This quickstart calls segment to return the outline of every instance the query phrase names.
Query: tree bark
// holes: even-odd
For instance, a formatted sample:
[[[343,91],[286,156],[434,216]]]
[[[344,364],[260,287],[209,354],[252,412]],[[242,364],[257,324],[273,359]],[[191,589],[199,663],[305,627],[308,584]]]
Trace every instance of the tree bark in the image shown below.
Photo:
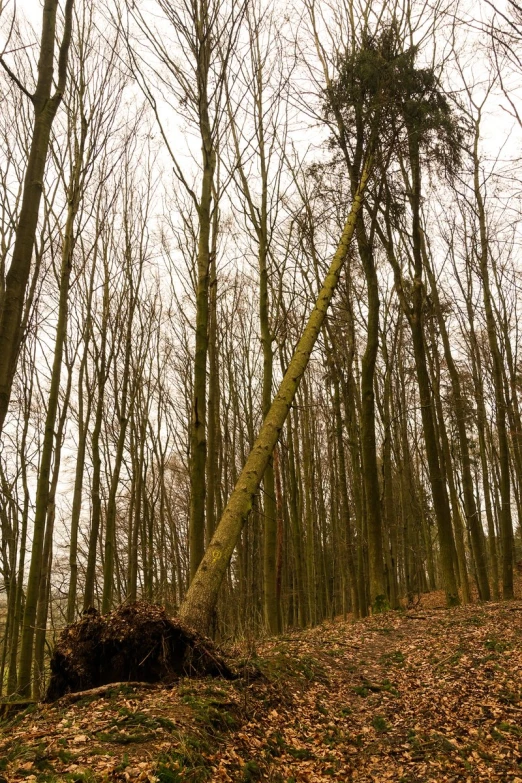
[[[246,519],[252,507],[253,501],[291,406],[300,381],[306,368],[329,305],[336,288],[341,270],[354,232],[358,213],[362,206],[364,193],[371,169],[371,157],[363,169],[360,184],[356,194],[337,249],[320,293],[276,395],[242,471],[216,531],[180,609],[180,618],[202,631],[208,630],[218,595],[219,589]]]
[[[510,599],[514,598],[513,585],[513,562],[514,552],[513,529],[511,513],[511,497],[509,457],[509,447],[506,422],[506,402],[503,381],[502,359],[499,347],[491,294],[488,263],[489,253],[486,214],[480,184],[480,169],[478,148],[480,135],[480,125],[477,119],[475,126],[475,133],[473,151],[474,177],[474,193],[479,224],[480,245],[478,255],[482,284],[488,339],[493,365],[493,382],[495,394],[495,409],[500,465],[500,521],[502,548],[502,573],[503,599]]]
[[[34,110],[34,122],[17,226],[12,260],[6,276],[5,285],[0,303],[0,434],[3,428],[9,404],[22,335],[22,322],[25,297],[30,271],[36,233],[52,124],[63,96],[66,84],[68,54],[71,40],[73,0],[67,0],[64,12],[64,29],[58,57],[58,73],[57,88],[52,96],[56,35],[56,19],[59,0],[44,0],[42,28],[38,66],[38,77],[35,92],[30,96]]]

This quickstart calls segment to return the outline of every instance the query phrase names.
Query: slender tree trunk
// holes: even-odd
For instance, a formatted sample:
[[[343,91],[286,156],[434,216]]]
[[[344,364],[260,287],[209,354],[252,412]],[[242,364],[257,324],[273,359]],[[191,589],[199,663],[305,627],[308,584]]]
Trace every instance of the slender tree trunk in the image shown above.
[[[411,306],[405,294],[400,266],[394,254],[390,236],[386,237],[380,232],[394,270],[395,282],[401,304],[410,326],[415,362],[428,470],[438,531],[443,582],[448,606],[458,605],[460,601],[454,567],[454,556],[455,547],[452,528],[450,511],[444,478],[440,463],[435,424],[435,414],[428,370],[424,333],[424,319],[423,315],[425,292],[422,276],[422,231],[420,219],[421,203],[421,177],[419,147],[415,134],[412,130],[409,141],[409,156],[411,168],[411,195],[414,278],[412,282]]]
[[[25,458],[30,418],[29,414],[33,393],[34,374],[31,372],[27,387],[24,393],[24,407],[26,412],[20,444],[20,452],[22,456],[21,473],[24,500],[23,502],[17,576],[16,581],[16,592],[9,661],[9,669],[7,683],[7,695],[13,695],[17,689],[18,676],[17,672],[19,637],[24,608],[24,588],[23,590],[25,567],[25,561],[27,549],[27,534],[30,500],[30,495],[28,475],[28,466]]]
[[[24,302],[30,271],[44,181],[51,129],[65,89],[66,82],[68,54],[71,40],[73,0],[67,0],[64,11],[64,29],[58,57],[58,72],[57,89],[52,96],[53,86],[58,0],[44,0],[42,28],[38,66],[38,77],[35,92],[30,96],[34,110],[34,121],[13,253],[0,303],[0,433],[3,428],[8,408],[22,334],[22,323]],[[23,687],[28,688],[27,655],[25,650],[23,673],[24,678]],[[26,628],[24,648],[29,644],[29,632]],[[37,534],[37,548],[40,542]]]
[[[34,633],[43,553],[44,538],[50,491],[50,474],[54,442],[54,431],[58,407],[62,362],[67,333],[69,289],[72,266],[72,254],[74,243],[73,229],[79,202],[79,191],[75,180],[69,192],[69,204],[62,253],[59,292],[58,317],[48,405],[45,423],[44,438],[36,491],[36,500],[31,561],[26,591],[26,598],[21,637],[19,682],[19,690],[22,695],[28,695],[30,691]]]
[[[89,329],[85,334],[85,340],[84,353],[82,357],[78,381],[78,443],[71,515],[71,536],[69,550],[69,563],[70,573],[66,617],[67,624],[73,623],[76,615],[76,609],[78,574],[78,537],[81,509],[87,443],[88,425],[91,409],[92,395],[88,395],[87,409],[84,413],[84,380],[88,353]]]
[[[375,369],[379,343],[379,310],[380,306],[378,284],[373,251],[366,234],[361,212],[358,218],[357,234],[358,246],[366,278],[368,298],[367,331],[367,340],[361,366],[361,442],[366,503],[369,564],[370,605],[373,612],[379,612],[386,608],[388,601],[386,595],[380,499],[375,431],[375,395],[374,391]]]
[[[297,590],[296,591],[297,615],[299,627],[305,627],[308,621],[304,573],[303,537],[300,522],[302,517],[300,513],[299,494],[296,463],[298,459],[295,429],[292,423],[292,414],[287,419],[288,441],[288,463],[289,507],[289,514],[291,522],[293,549],[295,562]]]
[[[384,388],[382,404],[382,418],[384,433],[382,452],[384,515],[387,537],[386,557],[389,597],[391,609],[399,609],[400,601],[398,578],[398,565],[397,516],[394,493],[392,446],[393,429],[392,424],[392,364],[395,357],[395,345],[392,352],[391,361],[385,339],[383,335],[382,350],[386,366],[384,384]],[[399,327],[397,324],[397,331],[395,337],[395,343]]]
[[[511,514],[511,498],[508,437],[506,423],[506,403],[503,382],[502,358],[499,347],[491,295],[488,263],[489,251],[485,209],[480,184],[480,170],[478,146],[480,124],[476,121],[473,152],[474,174],[474,191],[479,227],[480,244],[478,255],[482,284],[488,339],[493,365],[493,383],[495,392],[496,422],[499,449],[500,471],[500,496],[501,500],[500,521],[502,548],[502,582],[504,599],[514,598],[513,587],[513,561],[514,553],[513,530]]]
[[[214,212],[212,239],[212,250],[210,270],[209,321],[209,340],[208,353],[209,369],[207,447],[207,485],[205,521],[206,525],[206,540],[207,546],[214,533],[216,521],[216,504],[219,480],[218,463],[219,400],[220,389],[219,382],[218,334],[217,321],[217,277],[216,266],[217,244],[217,218],[218,212],[217,207]]]
[[[135,294],[131,292],[131,300],[129,309],[124,362],[122,385],[119,401],[119,430],[115,457],[108,498],[105,531],[102,606],[102,613],[109,612],[112,607],[114,580],[116,534],[116,503],[129,417],[129,389],[130,383],[133,319],[135,303]],[[128,274],[132,274],[130,268]]]
[[[424,253],[425,265],[430,283],[430,289],[444,350],[444,356],[450,377],[451,382],[459,442],[462,470],[462,482],[464,498],[464,506],[468,528],[470,532],[473,553],[476,569],[477,584],[480,599],[486,601],[490,599],[490,589],[487,570],[487,561],[483,528],[477,510],[474,492],[468,438],[466,430],[466,416],[462,391],[459,374],[452,353],[445,321],[442,312],[436,282],[427,253]]]
[[[346,461],[344,445],[339,381],[335,377],[334,382],[334,400],[335,432],[339,470],[339,483],[341,507],[341,523],[346,549],[346,556],[347,576],[350,587],[351,606],[354,617],[358,619],[361,615],[360,598],[358,590],[356,571],[353,554],[354,541],[348,494]]]
[[[199,232],[197,256],[196,329],[191,431],[190,472],[190,509],[189,532],[190,580],[193,579],[203,557],[205,540],[205,520],[207,437],[207,368],[209,301],[209,279],[211,255],[212,196],[216,163],[216,154],[209,113],[208,89],[210,40],[211,32],[204,29],[208,24],[208,18],[202,21],[197,31],[199,41],[198,76],[199,118],[202,146],[202,167],[203,171],[198,209],[198,224]],[[200,4],[203,13],[209,13],[204,2]]]
[[[443,411],[440,383],[440,366],[432,321],[431,326],[431,338],[434,344],[431,360],[431,373],[432,385],[436,414],[435,420],[437,439],[439,445],[439,456],[442,472],[449,490],[449,498],[451,507],[457,559],[456,566],[458,570],[459,583],[462,593],[462,604],[467,604],[471,601],[463,527],[458,496],[453,471],[453,464]]]
[[[102,311],[102,321],[100,327],[100,343],[98,348],[97,341],[93,340],[97,357],[97,363],[95,375],[96,379],[97,400],[91,440],[92,470],[91,501],[91,524],[89,538],[84,593],[83,607],[84,611],[88,609],[94,605],[94,595],[96,576],[97,551],[101,519],[101,465],[100,440],[104,410],[104,397],[108,371],[107,340],[107,333],[109,317],[109,276],[108,259],[104,257],[104,287]]]

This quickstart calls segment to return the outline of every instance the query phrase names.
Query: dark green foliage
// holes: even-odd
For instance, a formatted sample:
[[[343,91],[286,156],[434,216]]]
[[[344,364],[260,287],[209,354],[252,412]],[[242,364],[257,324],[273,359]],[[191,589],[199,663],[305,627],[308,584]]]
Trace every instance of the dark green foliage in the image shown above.
[[[366,29],[362,32],[360,44],[345,56],[338,64],[338,75],[327,91],[324,107],[326,119],[337,124],[339,130],[334,132],[332,147],[340,148],[357,174],[361,162],[351,158],[350,152],[361,146],[379,151],[382,163],[386,164],[398,144],[407,149],[413,138],[423,152],[427,162],[431,160],[441,164],[445,172],[450,175],[458,168],[464,139],[464,129],[447,94],[442,88],[438,74],[432,67],[420,68],[415,65],[418,49],[414,46],[405,46],[405,36],[396,24],[391,24],[377,35]]]
[[[510,647],[509,643],[505,642],[494,637],[493,637],[486,640],[484,644],[485,644],[486,649],[490,650],[490,651],[502,653]]]
[[[384,716],[380,715],[376,715],[372,721],[372,725],[375,730],[380,733],[387,732],[389,728],[388,724]]]
[[[255,761],[248,761],[243,768],[242,773],[243,777],[242,778],[243,783],[251,783],[251,781],[261,780],[263,776],[261,771],[258,765]]]

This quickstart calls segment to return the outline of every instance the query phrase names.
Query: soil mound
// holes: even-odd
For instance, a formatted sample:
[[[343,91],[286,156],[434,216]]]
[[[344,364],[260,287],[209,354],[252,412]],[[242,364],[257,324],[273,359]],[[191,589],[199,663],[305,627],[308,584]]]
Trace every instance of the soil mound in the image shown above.
[[[68,693],[74,693],[112,683],[133,681],[170,683],[182,676],[220,676],[231,679],[234,675],[210,640],[205,638],[168,616],[162,607],[139,601],[122,605],[106,615],[100,615],[95,609],[87,610],[81,620],[65,628],[58,639],[51,661],[51,677],[45,701],[53,701]]]

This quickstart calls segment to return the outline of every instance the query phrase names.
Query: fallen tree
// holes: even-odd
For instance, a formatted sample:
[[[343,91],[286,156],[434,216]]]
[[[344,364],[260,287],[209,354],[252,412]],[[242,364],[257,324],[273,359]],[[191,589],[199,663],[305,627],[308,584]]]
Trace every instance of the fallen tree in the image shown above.
[[[123,605],[108,614],[100,615],[95,609],[87,610],[81,620],[66,627],[62,632],[54,650],[51,662],[51,677],[45,701],[53,701],[65,695],[95,689],[108,684],[128,682],[162,683],[167,684],[175,681],[181,676],[217,676],[231,678],[235,676],[211,641],[175,619],[169,618],[162,607],[140,601]]]
[[[265,472],[266,467],[275,447],[322,326],[353,237],[358,214],[362,207],[366,186],[371,174],[373,159],[369,154],[362,170],[359,184],[336,251],[308,322],[298,343],[279,388],[224,511],[218,526],[195,575],[180,609],[180,620],[205,634],[210,628],[219,590],[234,550]]]

